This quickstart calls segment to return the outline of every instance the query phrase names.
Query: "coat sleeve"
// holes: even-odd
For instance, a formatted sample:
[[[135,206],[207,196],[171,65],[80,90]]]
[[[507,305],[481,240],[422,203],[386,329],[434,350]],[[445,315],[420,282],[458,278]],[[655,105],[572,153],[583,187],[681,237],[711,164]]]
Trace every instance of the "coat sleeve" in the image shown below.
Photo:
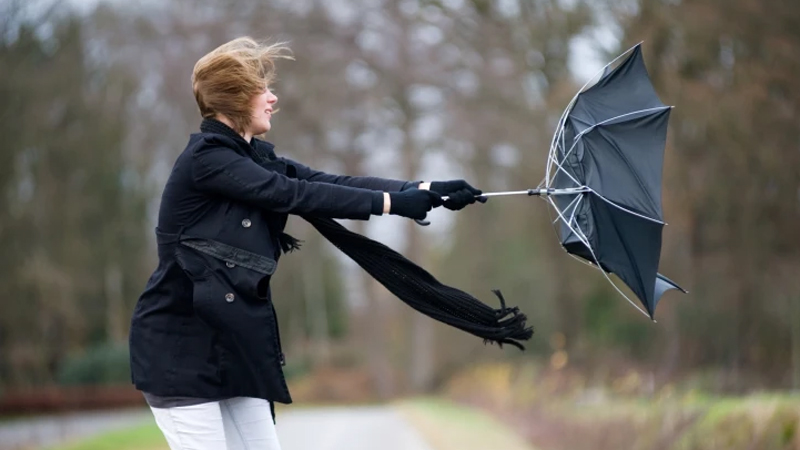
[[[295,166],[297,173],[297,178],[312,182],[323,183],[390,192],[398,192],[409,188],[413,188],[418,186],[420,182],[416,181],[405,181],[375,177],[359,176],[334,175],[319,171],[287,158],[283,158],[286,163]]]
[[[263,168],[249,158],[241,155],[228,147],[206,145],[200,147],[193,153],[192,166],[192,177],[197,189],[205,193],[229,198],[268,210],[281,213],[313,215],[322,217],[367,220],[375,209],[381,209],[383,204],[383,193],[377,191],[290,178]]]

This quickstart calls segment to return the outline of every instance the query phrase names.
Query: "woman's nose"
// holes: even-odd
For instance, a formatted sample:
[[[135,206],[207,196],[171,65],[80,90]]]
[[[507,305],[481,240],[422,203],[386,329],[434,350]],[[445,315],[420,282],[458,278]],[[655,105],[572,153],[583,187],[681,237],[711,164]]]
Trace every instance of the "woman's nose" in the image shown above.
[[[278,97],[273,93],[270,91],[268,95],[267,100],[269,104],[273,104],[277,102],[278,101]]]

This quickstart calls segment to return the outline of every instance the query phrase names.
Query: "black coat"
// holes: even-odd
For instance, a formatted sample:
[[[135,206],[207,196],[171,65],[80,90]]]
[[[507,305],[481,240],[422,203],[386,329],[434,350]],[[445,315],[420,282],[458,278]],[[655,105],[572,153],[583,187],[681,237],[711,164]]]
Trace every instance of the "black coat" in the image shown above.
[[[281,253],[280,240],[288,214],[295,214],[365,220],[383,207],[382,191],[401,191],[413,183],[369,177],[350,177],[325,174],[288,159],[276,157],[271,144],[255,139],[249,143],[219,121],[204,120],[200,133],[191,134],[187,147],[177,159],[163,193],[156,232],[159,262],[134,310],[129,337],[132,379],[138,389],[155,395],[212,398],[247,396],[285,403],[292,403],[282,370],[285,363],[269,285]]]

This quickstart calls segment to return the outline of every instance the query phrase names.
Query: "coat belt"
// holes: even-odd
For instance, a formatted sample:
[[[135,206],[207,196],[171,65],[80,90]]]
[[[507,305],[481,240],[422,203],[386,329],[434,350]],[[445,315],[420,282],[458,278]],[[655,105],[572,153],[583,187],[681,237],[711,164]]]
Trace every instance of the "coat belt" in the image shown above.
[[[277,264],[274,259],[210,239],[200,238],[180,233],[166,233],[157,229],[156,232],[157,243],[160,249],[166,246],[170,246],[180,244],[223,261],[253,270],[266,275],[272,275],[275,271]]]

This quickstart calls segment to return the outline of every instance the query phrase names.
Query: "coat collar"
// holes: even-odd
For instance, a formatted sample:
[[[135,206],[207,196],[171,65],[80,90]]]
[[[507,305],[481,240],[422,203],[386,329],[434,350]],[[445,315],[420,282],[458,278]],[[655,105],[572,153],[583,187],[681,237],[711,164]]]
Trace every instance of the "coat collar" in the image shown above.
[[[223,135],[233,140],[255,160],[259,162],[274,160],[277,158],[274,152],[274,146],[272,143],[253,138],[248,142],[238,133],[227,125],[222,122],[212,118],[204,118],[200,126],[200,131],[204,133],[209,133]]]

